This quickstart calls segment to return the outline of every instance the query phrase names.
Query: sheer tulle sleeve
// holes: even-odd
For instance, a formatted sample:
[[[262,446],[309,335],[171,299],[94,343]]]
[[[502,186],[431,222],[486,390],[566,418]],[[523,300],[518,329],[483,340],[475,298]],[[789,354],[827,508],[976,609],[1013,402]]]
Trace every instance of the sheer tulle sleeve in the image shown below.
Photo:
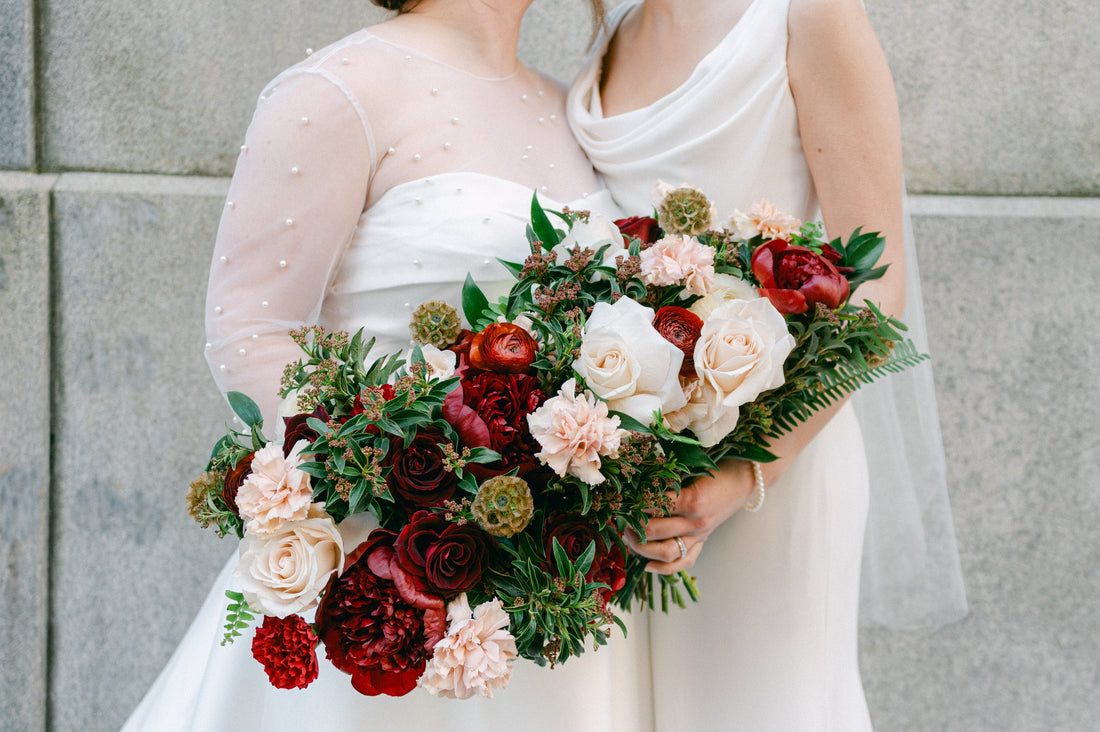
[[[316,321],[328,285],[353,234],[364,205],[374,157],[370,128],[356,99],[338,79],[320,70],[299,69],[286,72],[265,90],[245,138],[219,226],[208,285],[205,318],[207,338],[206,357],[221,392],[242,391],[258,402],[270,431],[278,402],[278,390],[283,367],[303,355],[287,331]]]

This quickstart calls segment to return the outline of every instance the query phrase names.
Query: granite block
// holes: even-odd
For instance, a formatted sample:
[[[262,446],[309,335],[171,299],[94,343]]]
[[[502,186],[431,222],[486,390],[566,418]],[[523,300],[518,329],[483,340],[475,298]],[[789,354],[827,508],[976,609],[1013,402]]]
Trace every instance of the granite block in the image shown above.
[[[1094,536],[1100,513],[1100,494],[1095,490],[1100,469],[1100,417],[1087,396],[1100,393],[1100,300],[1094,292],[1100,277],[1100,201],[933,198],[917,202],[916,230],[956,527],[971,611],[967,619],[932,634],[866,630],[862,636],[862,670],[874,722],[883,730],[1082,730],[1094,728],[1100,663],[1100,637],[1095,630],[1095,609],[1100,598],[1100,546]]]
[[[30,169],[35,165],[34,76],[33,3],[29,0],[3,2],[0,6],[0,46],[4,51],[0,56],[0,169]]]
[[[69,174],[59,178],[54,197],[57,303],[55,334],[54,499],[51,718],[55,730],[118,729],[177,645],[221,565],[235,548],[235,542],[222,542],[190,521],[183,498],[190,480],[200,473],[227,413],[203,357],[202,311],[213,240],[227,187],[224,180]]]
[[[8,327],[0,328],[0,370],[7,376],[0,380],[0,415],[4,415],[3,433],[9,446],[0,460],[0,563],[5,569],[0,575],[0,700],[0,729],[45,730],[46,718],[48,583],[49,579],[50,391],[50,287],[49,186],[53,178],[16,173],[0,173],[0,310]]]

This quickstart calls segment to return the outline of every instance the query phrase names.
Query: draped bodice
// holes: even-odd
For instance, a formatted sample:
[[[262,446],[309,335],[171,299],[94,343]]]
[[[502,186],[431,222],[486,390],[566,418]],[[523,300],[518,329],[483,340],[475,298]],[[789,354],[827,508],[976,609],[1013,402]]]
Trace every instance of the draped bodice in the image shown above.
[[[658,178],[674,185],[687,182],[707,192],[724,216],[764,198],[802,220],[818,217],[818,204],[802,148],[786,64],[788,2],[784,0],[755,0],[725,37],[703,57],[687,80],[663,97],[644,107],[612,116],[604,116],[600,95],[602,61],[610,39],[624,16],[639,4],[632,1],[619,6],[609,15],[607,27],[569,93],[566,115],[578,140],[606,182],[617,202],[629,213],[641,213],[651,208],[650,189]],[[715,165],[715,158],[729,158],[729,165]]]

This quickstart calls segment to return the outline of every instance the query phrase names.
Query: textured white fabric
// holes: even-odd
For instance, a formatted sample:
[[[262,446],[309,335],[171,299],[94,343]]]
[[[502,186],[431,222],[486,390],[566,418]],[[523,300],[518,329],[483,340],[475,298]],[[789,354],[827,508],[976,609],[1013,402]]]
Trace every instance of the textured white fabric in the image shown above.
[[[265,93],[247,136],[218,235],[207,304],[210,362],[221,389],[239,389],[256,398],[270,418],[282,363],[299,356],[285,330],[312,322],[378,336],[378,355],[407,346],[409,310],[427,298],[457,303],[467,270],[488,290],[505,286],[507,274],[494,257],[521,261],[529,252],[524,235],[533,188],[542,189],[547,203],[577,199],[571,205],[614,216],[609,200],[563,121],[564,89],[526,69],[504,80],[480,79],[362,31],[281,75]],[[627,640],[616,629],[612,645],[553,670],[517,662],[512,682],[493,699],[447,700],[416,690],[403,698],[365,697],[352,690],[349,677],[321,658],[321,677],[305,690],[276,690],[250,652],[251,633],[222,648],[226,589],[233,589],[234,556],[227,564],[178,649],[124,729],[129,731],[172,732],[331,730],[472,730],[522,728],[534,730],[647,730],[652,728],[646,618],[635,621]],[[340,531],[366,534],[358,519],[348,519]]]
[[[703,598],[684,613],[650,618],[655,718],[657,729],[854,730],[870,728],[858,671],[857,640],[861,557],[868,502],[874,506],[868,570],[876,619],[899,625],[956,619],[965,609],[944,480],[942,451],[929,370],[923,366],[897,389],[888,382],[859,396],[873,407],[856,422],[853,405],[845,405],[770,490],[760,514],[738,513],[709,537],[695,568]],[[728,34],[701,60],[684,84],[646,107],[605,118],[599,94],[602,55],[616,27],[637,2],[624,3],[610,14],[607,30],[570,91],[567,109],[573,131],[627,214],[652,211],[651,189],[656,179],[699,186],[715,201],[722,218],[763,198],[802,220],[820,219],[819,205],[803,152],[786,66],[788,1],[755,0]],[[911,272],[909,319],[922,327],[915,262]],[[935,526],[926,525],[928,503],[938,501]],[[942,570],[939,586],[927,583],[931,567]],[[899,422],[920,419],[918,427],[903,434]],[[870,476],[859,425],[869,438]],[[894,400],[895,390],[909,395],[908,401]],[[920,466],[905,464],[917,454]]]
[[[703,58],[685,83],[649,106],[605,119],[599,99],[599,61],[610,35],[598,39],[589,62],[572,87],[567,110],[575,134],[624,210],[633,214],[651,210],[650,188],[657,177],[675,185],[685,181],[701,188],[715,201],[722,218],[765,197],[781,209],[806,221],[820,218],[817,199],[802,149],[793,97],[789,88],[786,63],[788,1],[755,0],[729,34]],[[967,610],[946,485],[944,458],[930,364],[926,363],[861,389],[851,399],[866,437],[872,492],[864,555],[860,622],[898,628],[935,627],[961,618]],[[907,303],[903,317],[918,348],[928,352],[916,259],[909,221],[906,215]],[[612,31],[637,1],[617,6],[608,20]]]

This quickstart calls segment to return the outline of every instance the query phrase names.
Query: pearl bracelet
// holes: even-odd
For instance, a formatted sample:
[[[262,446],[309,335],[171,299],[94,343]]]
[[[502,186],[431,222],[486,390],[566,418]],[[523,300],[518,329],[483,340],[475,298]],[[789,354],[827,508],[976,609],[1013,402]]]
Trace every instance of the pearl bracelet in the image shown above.
[[[754,478],[754,492],[752,497],[745,503],[743,507],[745,511],[752,513],[758,512],[764,504],[766,493],[762,465],[756,461],[752,461],[752,467]]]

